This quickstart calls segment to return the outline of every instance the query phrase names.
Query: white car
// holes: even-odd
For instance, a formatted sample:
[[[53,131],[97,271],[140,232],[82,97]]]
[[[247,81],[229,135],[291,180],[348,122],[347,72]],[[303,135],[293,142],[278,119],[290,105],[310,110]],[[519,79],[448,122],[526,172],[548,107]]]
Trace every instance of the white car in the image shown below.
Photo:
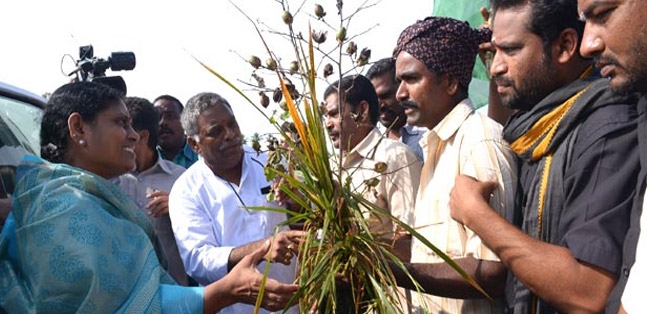
[[[40,155],[40,126],[42,113],[47,99],[11,85],[0,82],[0,230],[4,223],[10,207],[10,196],[13,192],[15,181],[16,167],[25,154]]]

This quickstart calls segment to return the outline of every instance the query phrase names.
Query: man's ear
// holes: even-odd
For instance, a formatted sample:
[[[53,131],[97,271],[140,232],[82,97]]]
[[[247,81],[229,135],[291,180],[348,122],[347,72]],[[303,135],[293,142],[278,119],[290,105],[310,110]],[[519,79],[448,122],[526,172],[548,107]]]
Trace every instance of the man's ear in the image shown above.
[[[70,138],[75,142],[77,142],[82,139],[85,135],[85,124],[80,114],[75,112],[68,117],[67,121],[69,133]]]
[[[459,88],[459,84],[458,80],[451,75],[446,73],[442,75],[441,79],[441,83],[444,87],[446,91],[449,96],[453,96],[458,92]]]
[[[140,141],[147,143],[148,143],[150,135],[150,133],[148,130],[144,129],[137,131],[137,132],[140,138]]]
[[[579,37],[576,31],[571,28],[567,28],[560,33],[559,37],[555,39],[551,47],[551,51],[553,54],[552,58],[560,63],[566,63],[579,53],[578,50]]]
[[[189,145],[196,153],[201,154],[200,148],[197,141],[191,136],[187,136],[186,138]]]
[[[358,116],[357,122],[365,122],[370,120],[369,113],[369,105],[367,101],[366,100],[362,100],[358,105],[356,109]]]

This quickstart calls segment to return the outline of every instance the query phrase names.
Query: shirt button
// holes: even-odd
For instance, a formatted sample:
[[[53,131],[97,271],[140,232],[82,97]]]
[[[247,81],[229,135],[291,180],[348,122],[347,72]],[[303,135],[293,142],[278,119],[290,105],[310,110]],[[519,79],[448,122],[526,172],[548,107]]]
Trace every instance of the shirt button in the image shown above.
[[[623,273],[625,277],[629,277],[630,270],[628,268],[624,268],[623,271]]]

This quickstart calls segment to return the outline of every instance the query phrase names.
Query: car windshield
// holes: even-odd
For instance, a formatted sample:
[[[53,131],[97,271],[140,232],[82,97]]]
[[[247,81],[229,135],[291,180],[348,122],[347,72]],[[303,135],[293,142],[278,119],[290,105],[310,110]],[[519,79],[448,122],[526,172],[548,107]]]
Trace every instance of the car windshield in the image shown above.
[[[25,154],[29,154],[40,155],[40,150],[39,137],[40,121],[42,117],[42,109],[31,104],[14,99],[0,96],[0,184],[0,198],[2,198],[4,193],[12,194],[15,177],[15,170],[20,161]]]

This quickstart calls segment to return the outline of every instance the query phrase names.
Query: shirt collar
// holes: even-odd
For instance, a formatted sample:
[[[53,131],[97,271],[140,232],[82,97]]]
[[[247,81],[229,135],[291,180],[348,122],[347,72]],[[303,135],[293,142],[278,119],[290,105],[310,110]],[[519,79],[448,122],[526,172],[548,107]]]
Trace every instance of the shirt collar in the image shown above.
[[[450,112],[450,113],[443,118],[440,123],[434,127],[432,131],[436,133],[441,140],[446,141],[456,133],[462,124],[473,111],[474,111],[472,103],[470,99],[466,98],[455,106]]]
[[[157,161],[154,167],[159,167],[163,171],[168,174],[172,174],[172,171],[169,166],[169,162],[163,159],[160,153],[158,151]]]
[[[172,172],[167,163],[162,157],[160,152],[158,150],[157,155],[157,159],[154,165],[147,169],[141,172],[136,171],[135,169],[132,173],[138,175],[143,174],[147,174],[160,172],[160,171],[168,174],[172,174]]]
[[[184,155],[186,157],[190,159],[193,158],[194,155],[196,155],[196,152],[190,147],[188,142],[185,137],[184,145],[182,151],[181,151]]]
[[[344,163],[345,164],[351,163],[354,158],[354,156],[358,156],[362,158],[372,159],[375,149],[382,137],[382,134],[377,127],[374,127],[361,142],[356,145],[347,155],[346,160]]]

